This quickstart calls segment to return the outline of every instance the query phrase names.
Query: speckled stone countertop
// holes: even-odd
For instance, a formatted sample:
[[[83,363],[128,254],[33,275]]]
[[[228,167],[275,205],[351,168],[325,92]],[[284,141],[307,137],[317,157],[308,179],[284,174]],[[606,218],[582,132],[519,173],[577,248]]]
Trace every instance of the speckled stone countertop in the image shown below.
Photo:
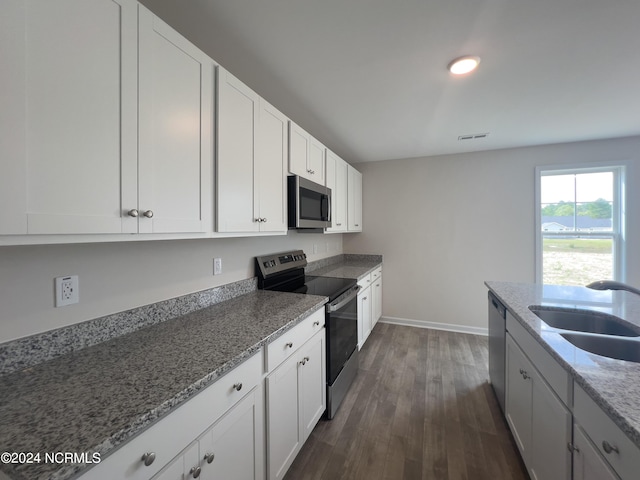
[[[17,452],[99,452],[103,459],[113,450],[193,396],[271,341],[320,308],[328,299],[324,297],[258,290],[98,344],[60,356],[52,360],[0,377],[0,451]],[[77,465],[59,465],[42,463],[27,465],[1,465],[2,470],[13,479],[67,479],[83,468]]]
[[[376,268],[382,265],[382,256],[378,255],[357,255],[343,254],[337,262],[326,265],[317,265],[311,264],[306,268],[306,273],[310,275],[343,278],[351,278],[359,280]]]
[[[563,338],[555,329],[550,328],[527,308],[531,305],[538,305],[587,310],[594,310],[616,316],[635,325],[640,326],[640,296],[625,291],[597,291],[582,287],[577,287],[499,282],[485,282],[487,286],[505,305],[514,316],[563,367],[568,370],[574,379],[640,449],[640,364],[605,357],[587,352],[576,347]]]

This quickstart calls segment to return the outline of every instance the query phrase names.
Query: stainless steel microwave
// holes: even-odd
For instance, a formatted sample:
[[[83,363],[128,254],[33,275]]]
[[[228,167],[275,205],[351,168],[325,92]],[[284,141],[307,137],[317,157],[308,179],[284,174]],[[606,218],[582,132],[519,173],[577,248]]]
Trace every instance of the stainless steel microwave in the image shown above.
[[[293,175],[288,177],[288,207],[289,229],[320,229],[331,227],[331,189],[313,182],[301,177]]]

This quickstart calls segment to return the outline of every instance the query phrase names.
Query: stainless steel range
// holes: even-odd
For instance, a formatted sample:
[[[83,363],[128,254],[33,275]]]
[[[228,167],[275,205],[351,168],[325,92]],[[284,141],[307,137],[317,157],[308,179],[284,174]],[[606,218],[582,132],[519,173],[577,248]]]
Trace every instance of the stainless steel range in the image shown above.
[[[332,419],[357,374],[358,366],[357,331],[357,295],[359,288],[355,279],[351,279],[305,275],[304,268],[307,264],[306,257],[302,249],[270,255],[256,257],[256,274],[258,278],[258,288],[262,289],[325,296],[330,299],[325,308],[327,377],[327,418]]]

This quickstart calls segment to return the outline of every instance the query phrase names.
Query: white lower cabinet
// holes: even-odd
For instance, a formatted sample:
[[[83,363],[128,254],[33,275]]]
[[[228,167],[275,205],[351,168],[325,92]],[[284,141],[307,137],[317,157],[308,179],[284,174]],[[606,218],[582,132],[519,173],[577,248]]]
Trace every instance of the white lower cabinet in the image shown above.
[[[382,269],[378,267],[371,275],[372,282],[371,285],[372,306],[371,315],[371,328],[373,329],[382,315]]]
[[[153,478],[153,480],[180,480],[192,478],[199,478],[205,480],[223,479],[256,480],[264,478],[263,443],[262,400],[263,388],[257,387],[202,435],[166,467]]]
[[[288,357],[267,376],[266,383],[267,465],[269,480],[282,479],[309,435],[326,409],[326,374],[325,331],[323,327],[296,350],[292,351]],[[288,347],[286,342],[283,347],[292,349],[296,346]]]
[[[606,461],[602,458],[578,424],[574,424],[573,461],[573,480],[619,480],[619,477],[611,470]]]
[[[360,288],[358,295],[358,349],[360,350],[366,341],[382,314],[382,267],[376,269],[357,281]]]
[[[567,447],[571,440],[572,416],[569,410],[549,386],[511,335],[507,333],[506,348],[506,400],[505,415],[528,471],[532,478],[537,480],[554,479],[571,479],[571,455]]]
[[[194,473],[199,474],[199,478],[222,478],[234,480],[262,480],[264,475],[264,392],[262,384],[263,354],[259,352],[229,372],[167,416],[134,438],[82,475],[82,480],[146,480],[153,479],[172,480],[192,478]]]
[[[574,435],[574,465],[577,464],[575,479],[588,478],[606,479],[611,478],[620,478],[624,480],[637,479],[640,471],[640,450],[579,385],[574,383],[574,420],[575,424]],[[580,448],[579,441],[581,435],[587,437],[581,440],[587,443],[590,448],[584,446]],[[601,471],[603,476],[595,477],[595,470]]]

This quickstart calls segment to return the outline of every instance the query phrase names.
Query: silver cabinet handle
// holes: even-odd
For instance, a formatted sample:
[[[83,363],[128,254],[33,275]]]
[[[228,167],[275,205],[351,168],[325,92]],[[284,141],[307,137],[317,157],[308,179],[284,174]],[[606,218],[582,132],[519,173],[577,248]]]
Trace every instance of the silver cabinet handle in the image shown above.
[[[151,218],[155,215],[154,214],[152,210],[148,210],[143,213],[143,215],[147,218]]]
[[[254,221],[255,222],[259,223],[263,221],[262,220],[261,218],[255,218]]]
[[[319,321],[315,321],[313,324],[313,326],[319,326],[320,324],[320,322]]]
[[[299,362],[300,364],[304,366],[309,360],[310,362],[310,358],[308,357],[304,357],[302,361]]]
[[[137,209],[132,209],[127,212],[130,217],[138,217],[139,213]]]
[[[336,223],[336,226],[340,226],[343,224],[340,223]]]
[[[569,442],[568,444],[567,442],[567,449],[571,452],[573,452],[580,453],[580,449],[576,446],[573,444]]]
[[[619,454],[619,450],[616,445],[611,445],[607,440],[603,440],[602,445],[602,447],[607,454],[614,452],[618,454]]]
[[[209,464],[211,464],[214,460],[215,456],[214,453],[206,453],[204,457],[204,460]]]
[[[365,301],[369,298],[367,297],[363,297],[363,299],[361,300]]]
[[[267,221],[267,219],[265,218],[260,219],[262,220],[262,222],[266,223]]]
[[[523,369],[520,369],[520,373],[525,380],[529,379],[530,377],[527,371]]]
[[[236,391],[240,391],[241,390],[243,385],[242,384],[241,382],[234,384],[233,387]]]
[[[195,467],[192,467],[189,473],[191,474],[193,478],[197,478],[200,476],[201,472],[201,467],[199,466]]]
[[[293,347],[293,343],[291,342],[289,342],[285,344],[286,347],[291,348]]]
[[[141,461],[143,461],[145,466],[150,466],[155,461],[156,455],[154,452],[148,452],[142,455]]]

